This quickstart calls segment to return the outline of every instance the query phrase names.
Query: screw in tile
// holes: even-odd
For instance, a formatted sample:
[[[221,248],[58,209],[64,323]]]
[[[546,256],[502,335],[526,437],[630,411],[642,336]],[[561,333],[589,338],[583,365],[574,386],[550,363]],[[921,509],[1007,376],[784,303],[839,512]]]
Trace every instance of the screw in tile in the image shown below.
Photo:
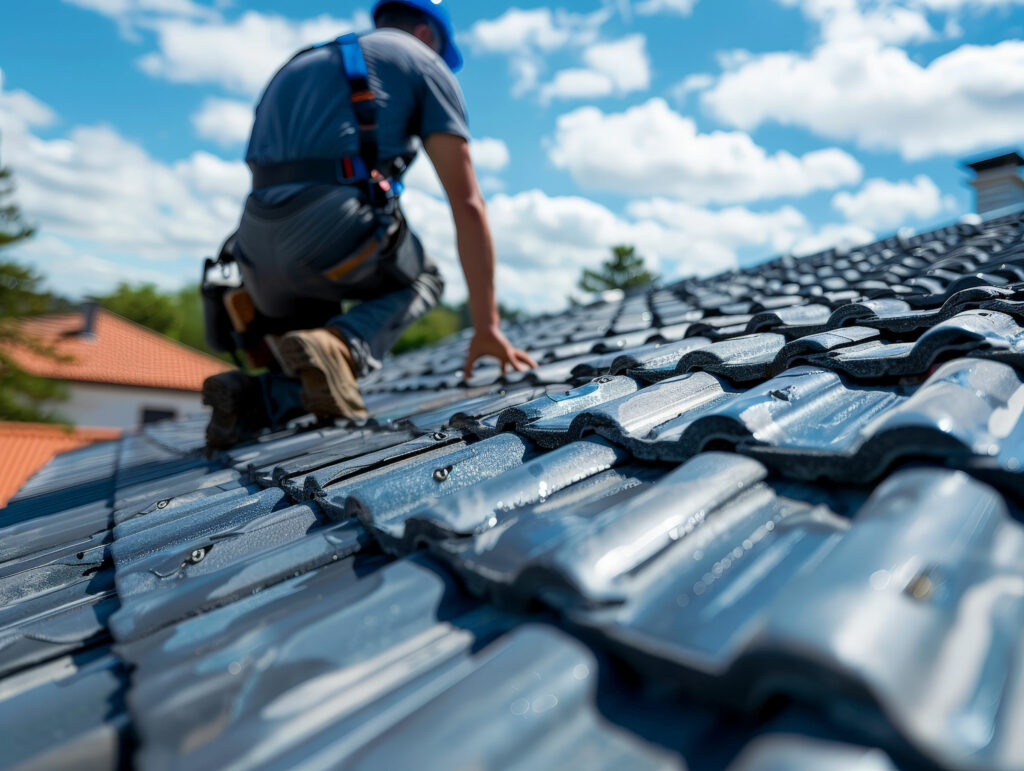
[[[189,561],[193,564],[199,563],[205,558],[206,554],[206,548],[200,548],[192,551],[190,555]]]
[[[434,432],[430,437],[435,441],[442,441],[447,438],[445,433],[441,432]]]
[[[934,584],[928,576],[922,574],[916,577],[906,588],[906,593],[918,600],[927,600],[932,594],[935,588]]]
[[[608,376],[603,376],[603,377],[596,378],[594,382],[600,384],[608,383],[613,381],[613,378]]]
[[[162,509],[166,508],[169,504],[169,500],[161,500],[156,504],[156,508],[158,509]]]
[[[446,468],[439,468],[434,470],[432,476],[435,481],[440,483],[446,481],[450,474],[451,470],[450,466]]]

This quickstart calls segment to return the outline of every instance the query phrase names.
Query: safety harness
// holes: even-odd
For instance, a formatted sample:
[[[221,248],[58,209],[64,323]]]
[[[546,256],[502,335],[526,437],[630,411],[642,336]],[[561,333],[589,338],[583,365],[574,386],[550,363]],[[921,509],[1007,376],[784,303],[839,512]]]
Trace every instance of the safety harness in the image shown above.
[[[317,45],[299,52],[296,57],[309,51],[331,46],[339,48],[343,71],[349,83],[351,104],[358,128],[360,145],[358,155],[335,158],[313,158],[269,164],[251,164],[254,190],[283,184],[304,183],[355,185],[364,186],[371,205],[381,213],[388,215],[394,214],[402,187],[398,179],[404,171],[404,163],[400,158],[393,161],[390,169],[382,170],[379,155],[377,97],[370,87],[366,61],[357,34],[348,34],[331,41]]]

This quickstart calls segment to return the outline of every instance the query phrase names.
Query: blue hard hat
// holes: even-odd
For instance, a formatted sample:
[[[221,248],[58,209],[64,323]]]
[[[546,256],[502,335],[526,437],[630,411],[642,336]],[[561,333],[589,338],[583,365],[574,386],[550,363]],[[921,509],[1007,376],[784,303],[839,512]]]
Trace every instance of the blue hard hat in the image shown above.
[[[453,72],[458,71],[463,63],[462,57],[454,41],[454,31],[448,11],[443,0],[378,0],[373,7],[372,13],[375,23],[379,12],[382,7],[392,5],[402,5],[420,11],[437,24],[444,37],[442,50],[440,54]]]

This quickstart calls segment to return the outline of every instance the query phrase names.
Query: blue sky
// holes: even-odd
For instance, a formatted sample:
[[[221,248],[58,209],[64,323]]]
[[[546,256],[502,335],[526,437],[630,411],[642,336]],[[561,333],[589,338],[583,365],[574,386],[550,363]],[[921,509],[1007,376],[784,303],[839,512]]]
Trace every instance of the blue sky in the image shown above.
[[[449,0],[467,63],[460,76],[469,106],[474,148],[499,251],[499,293],[505,302],[536,311],[561,307],[581,268],[598,262],[615,242],[635,243],[665,278],[724,270],[790,251],[801,253],[957,220],[973,207],[960,160],[1024,143],[1024,0],[573,0],[549,6]],[[248,179],[241,158],[251,110],[266,79],[295,48],[368,25],[368,3],[174,0],[35,0],[6,15],[0,34],[0,159],[17,172],[20,202],[40,233],[16,255],[39,266],[57,290],[73,296],[105,291],[122,279],[172,287],[196,280],[201,257],[214,251],[237,219]],[[450,301],[464,298],[448,213],[432,172],[421,160],[410,173],[406,211],[446,273]]]

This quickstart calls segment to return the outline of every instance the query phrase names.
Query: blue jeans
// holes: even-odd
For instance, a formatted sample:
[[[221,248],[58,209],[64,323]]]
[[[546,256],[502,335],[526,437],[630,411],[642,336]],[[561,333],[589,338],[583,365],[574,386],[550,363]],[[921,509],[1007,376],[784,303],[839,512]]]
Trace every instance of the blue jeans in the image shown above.
[[[357,376],[363,376],[381,366],[381,360],[408,327],[437,304],[445,287],[437,268],[425,254],[421,243],[400,215],[384,246],[341,277],[335,269],[358,251],[381,229],[374,212],[354,187],[317,185],[276,206],[264,206],[252,198],[247,202],[238,231],[236,255],[245,285],[266,325],[276,333],[328,326],[340,332],[350,347]],[[296,382],[284,383],[278,374],[264,383],[272,418],[294,413],[299,391]],[[354,300],[355,305],[342,313],[341,303]]]

